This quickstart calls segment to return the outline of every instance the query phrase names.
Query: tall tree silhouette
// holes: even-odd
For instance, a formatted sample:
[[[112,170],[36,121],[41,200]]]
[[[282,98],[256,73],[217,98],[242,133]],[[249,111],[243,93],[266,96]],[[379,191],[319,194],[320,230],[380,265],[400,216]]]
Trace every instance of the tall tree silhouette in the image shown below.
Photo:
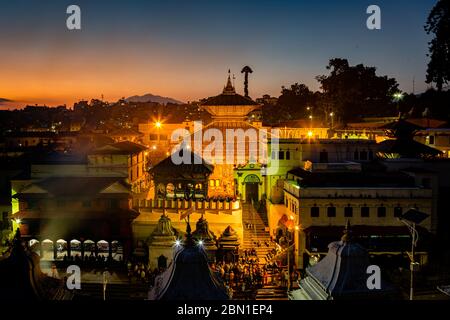
[[[450,0],[439,0],[430,13],[425,26],[425,31],[429,34],[434,34],[434,38],[429,43],[429,53],[430,61],[428,64],[426,79],[426,83],[436,83],[437,90],[442,92],[443,85],[448,83],[450,80]]]
[[[392,100],[393,94],[399,91],[396,79],[377,75],[375,67],[369,67],[359,64],[354,66],[350,65],[347,59],[335,58],[330,60],[327,68],[329,74],[316,77],[320,84],[323,91],[323,98],[330,103],[330,107],[346,122],[355,120],[363,116],[392,116],[397,113],[397,109]]]
[[[245,66],[240,72],[245,74],[244,89],[245,97],[249,97],[248,86],[248,75],[249,73],[253,73],[253,71],[249,66]]]

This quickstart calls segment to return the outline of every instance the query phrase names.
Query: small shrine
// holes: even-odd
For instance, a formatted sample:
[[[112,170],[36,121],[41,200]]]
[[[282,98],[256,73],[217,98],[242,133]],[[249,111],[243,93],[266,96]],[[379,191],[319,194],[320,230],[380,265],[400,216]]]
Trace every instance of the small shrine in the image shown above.
[[[219,259],[228,262],[234,262],[238,251],[239,245],[239,238],[236,231],[229,225],[224,231],[220,237],[218,241],[218,251]]]
[[[174,248],[177,237],[177,230],[172,227],[171,221],[169,217],[163,213],[160,218],[156,227],[148,239],[147,242],[149,253],[149,264],[152,269],[157,268],[166,268],[172,261],[174,253]]]
[[[207,220],[203,216],[196,222],[196,230],[192,233],[192,237],[197,241],[201,241],[210,261],[214,261],[217,250],[218,249],[217,244],[217,238],[213,232],[209,228]]]
[[[184,243],[177,246],[173,262],[163,273],[156,277],[155,284],[150,290],[148,296],[148,300],[226,300],[230,299],[227,290],[221,281],[209,266],[206,252],[203,245],[193,239],[190,226],[188,221],[186,233],[186,237]]]

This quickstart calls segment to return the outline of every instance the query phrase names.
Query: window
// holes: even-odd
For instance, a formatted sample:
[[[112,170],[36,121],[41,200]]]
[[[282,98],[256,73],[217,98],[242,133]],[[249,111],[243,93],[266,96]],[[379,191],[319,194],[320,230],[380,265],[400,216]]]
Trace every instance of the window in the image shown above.
[[[290,160],[290,151],[286,151],[286,160]]]
[[[429,178],[423,178],[422,181],[422,186],[425,188],[431,188],[431,179]]]
[[[210,187],[214,187],[215,183],[215,180],[209,180],[209,183]]]
[[[355,150],[354,153],[354,160],[359,160],[359,154],[358,150]]]
[[[110,209],[115,209],[119,208],[119,200],[117,199],[111,199],[110,202]]]
[[[369,160],[373,160],[374,156],[373,155],[373,151],[371,150],[370,149],[368,154]]]
[[[156,134],[150,134],[149,139],[152,141],[157,141],[158,139],[158,135]]]
[[[315,206],[313,207],[311,207],[311,213],[310,211],[311,217],[319,217],[319,207]]]
[[[353,207],[349,206],[348,206],[344,208],[344,217],[350,218],[348,217],[353,217]]]
[[[329,218],[336,217],[336,207],[332,206],[333,207],[328,207],[327,210],[327,215]]]
[[[365,206],[361,207],[361,217],[367,218],[367,216],[368,218],[370,214],[370,210],[369,207]]]
[[[215,186],[218,187],[220,186],[220,181],[221,180],[217,179],[215,181]]]
[[[435,143],[435,137],[431,135],[429,137],[429,143],[430,145],[434,145]]]
[[[365,151],[361,151],[360,154],[360,160],[365,161],[367,160],[367,151],[363,150]]]
[[[320,152],[319,157],[320,158],[319,161],[321,163],[327,163],[328,161],[328,152],[324,150]]]
[[[280,160],[284,160],[285,157],[283,156],[285,155],[283,151],[279,151],[279,158]]]
[[[395,207],[394,210],[394,217],[400,217],[402,214],[402,207]]]
[[[384,217],[386,217],[386,207],[382,206],[380,207],[378,207],[377,212],[377,216],[381,218]]]

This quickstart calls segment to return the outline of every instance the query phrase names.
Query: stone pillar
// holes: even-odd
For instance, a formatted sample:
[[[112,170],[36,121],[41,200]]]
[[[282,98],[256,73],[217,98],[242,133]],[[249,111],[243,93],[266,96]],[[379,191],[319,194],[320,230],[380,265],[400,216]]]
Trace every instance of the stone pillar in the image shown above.
[[[53,260],[56,260],[57,258],[57,243],[55,242],[53,242]]]
[[[108,241],[108,254],[110,259],[112,260],[112,241]]]
[[[98,241],[94,242],[94,252],[96,258],[98,255],[98,246],[97,242]]]
[[[81,241],[80,247],[80,251],[81,259],[84,260],[84,253],[85,255],[84,248],[84,241]]]

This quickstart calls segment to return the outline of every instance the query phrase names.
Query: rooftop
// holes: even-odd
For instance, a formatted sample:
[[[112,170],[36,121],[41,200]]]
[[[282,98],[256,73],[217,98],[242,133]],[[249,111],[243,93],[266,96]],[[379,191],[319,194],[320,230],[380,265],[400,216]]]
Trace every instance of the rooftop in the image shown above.
[[[321,171],[317,172],[311,172],[301,168],[297,168],[287,172],[299,178],[299,183],[301,188],[315,187],[322,188],[337,187],[341,188],[358,187],[374,187],[378,188],[401,187],[415,187],[414,180],[413,178],[404,173],[398,172],[371,172],[364,171],[358,172],[353,171],[345,172],[326,172]]]
[[[123,142],[119,142],[111,144],[106,145],[96,149],[92,152],[89,154],[135,154],[147,150],[147,147],[144,146],[139,144],[128,141],[121,141]]]

